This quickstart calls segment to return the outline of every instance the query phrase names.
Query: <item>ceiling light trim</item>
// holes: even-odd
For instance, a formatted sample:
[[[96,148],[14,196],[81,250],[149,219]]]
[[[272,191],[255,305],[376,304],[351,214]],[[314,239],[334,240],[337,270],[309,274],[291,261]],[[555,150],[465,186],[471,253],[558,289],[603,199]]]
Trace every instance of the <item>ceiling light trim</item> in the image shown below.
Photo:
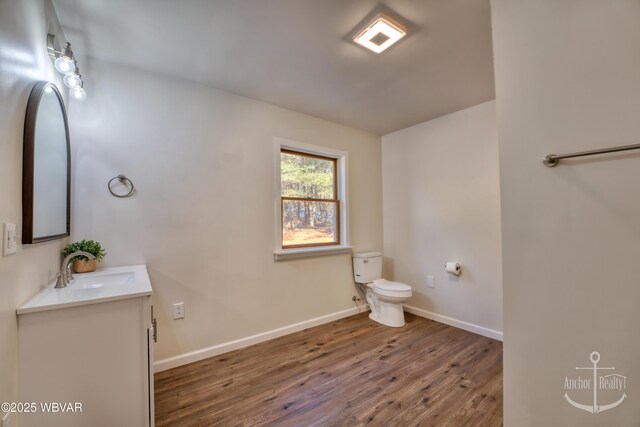
[[[353,39],[354,42],[378,54],[381,53],[396,43],[407,35],[407,28],[384,13],[378,13],[362,30],[358,31],[356,35]],[[381,35],[387,37],[383,42],[379,44],[371,40],[378,38]]]

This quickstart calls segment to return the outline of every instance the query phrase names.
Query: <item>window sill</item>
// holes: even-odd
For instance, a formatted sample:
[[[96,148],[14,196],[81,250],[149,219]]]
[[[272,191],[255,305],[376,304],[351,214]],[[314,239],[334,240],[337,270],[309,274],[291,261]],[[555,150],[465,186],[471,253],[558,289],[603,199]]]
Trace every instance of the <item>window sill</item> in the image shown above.
[[[339,246],[305,248],[278,250],[274,252],[274,261],[282,261],[292,259],[333,255],[344,254],[352,254],[352,246],[344,246]]]

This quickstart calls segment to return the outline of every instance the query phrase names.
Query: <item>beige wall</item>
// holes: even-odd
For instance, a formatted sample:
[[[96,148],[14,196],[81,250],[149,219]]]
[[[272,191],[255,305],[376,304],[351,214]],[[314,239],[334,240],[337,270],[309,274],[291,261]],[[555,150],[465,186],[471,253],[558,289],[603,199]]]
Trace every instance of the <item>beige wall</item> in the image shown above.
[[[431,317],[498,338],[502,330],[502,301],[498,149],[495,106],[495,100],[459,111],[382,137],[385,276],[409,284],[413,287],[413,296],[407,304],[437,316],[445,316],[453,320]],[[463,274],[457,278],[445,272],[444,264],[449,261],[459,261],[463,267]],[[426,287],[428,275],[434,275],[435,288]]]
[[[87,60],[87,100],[71,111],[72,136],[77,143],[73,152],[74,170],[74,239],[88,238],[100,240],[107,249],[106,265],[147,264],[155,292],[154,302],[159,324],[159,341],[156,347],[156,361],[353,307],[351,299],[355,292],[350,255],[343,255],[279,262],[273,262],[275,210],[274,201],[274,136],[345,150],[349,153],[350,240],[355,250],[382,250],[381,164],[380,137],[361,131],[182,80]],[[106,190],[107,180],[120,173],[128,175],[137,187],[136,195],[127,199],[113,198]],[[171,320],[171,305],[184,301],[186,318],[178,321]]]
[[[22,214],[22,155],[24,119],[28,95],[37,80],[52,80],[61,88],[61,80],[46,52],[46,32],[54,33],[64,40],[57,18],[49,1],[36,0],[2,1],[0,3],[0,230],[3,222],[16,223],[18,232],[18,240],[21,241]],[[59,270],[60,254],[64,239],[52,242],[33,245],[19,245],[17,254],[2,259],[0,250],[0,402],[17,400],[17,333],[16,308],[49,282]]]
[[[640,250],[640,154],[631,153],[568,161],[550,170],[540,162],[547,153],[564,153],[640,142],[640,1],[556,0],[529,1],[493,0],[492,5],[500,152],[502,213],[505,343],[505,426],[636,426],[640,424],[640,308],[640,290],[637,267]],[[627,376],[627,400],[619,407],[595,415],[572,407],[563,400],[565,377],[590,376],[591,371],[575,371],[575,367],[593,366],[588,358],[593,350],[601,354],[600,366],[616,368],[615,372]],[[568,392],[573,399],[589,405],[594,401],[590,389],[584,393]],[[599,393],[600,405],[613,402],[621,392]]]

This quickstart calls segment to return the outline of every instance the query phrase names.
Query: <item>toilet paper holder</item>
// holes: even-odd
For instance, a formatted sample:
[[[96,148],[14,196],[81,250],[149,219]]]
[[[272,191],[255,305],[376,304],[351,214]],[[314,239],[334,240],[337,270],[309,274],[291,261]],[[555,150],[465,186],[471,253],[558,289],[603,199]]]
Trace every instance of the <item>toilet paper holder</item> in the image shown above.
[[[461,275],[462,269],[461,265],[459,263],[455,262],[447,262],[445,265],[445,270],[449,273],[454,275],[457,276]]]

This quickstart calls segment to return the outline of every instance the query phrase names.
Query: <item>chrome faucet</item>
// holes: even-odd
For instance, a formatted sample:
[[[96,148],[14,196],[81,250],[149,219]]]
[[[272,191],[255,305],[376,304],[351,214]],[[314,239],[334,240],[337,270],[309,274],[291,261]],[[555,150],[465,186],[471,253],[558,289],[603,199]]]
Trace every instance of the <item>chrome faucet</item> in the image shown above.
[[[58,276],[55,288],[63,288],[67,286],[73,279],[73,275],[71,271],[71,261],[80,256],[84,256],[90,260],[95,259],[95,256],[87,252],[83,251],[77,251],[70,254],[66,257],[64,259],[61,266],[60,273]]]

